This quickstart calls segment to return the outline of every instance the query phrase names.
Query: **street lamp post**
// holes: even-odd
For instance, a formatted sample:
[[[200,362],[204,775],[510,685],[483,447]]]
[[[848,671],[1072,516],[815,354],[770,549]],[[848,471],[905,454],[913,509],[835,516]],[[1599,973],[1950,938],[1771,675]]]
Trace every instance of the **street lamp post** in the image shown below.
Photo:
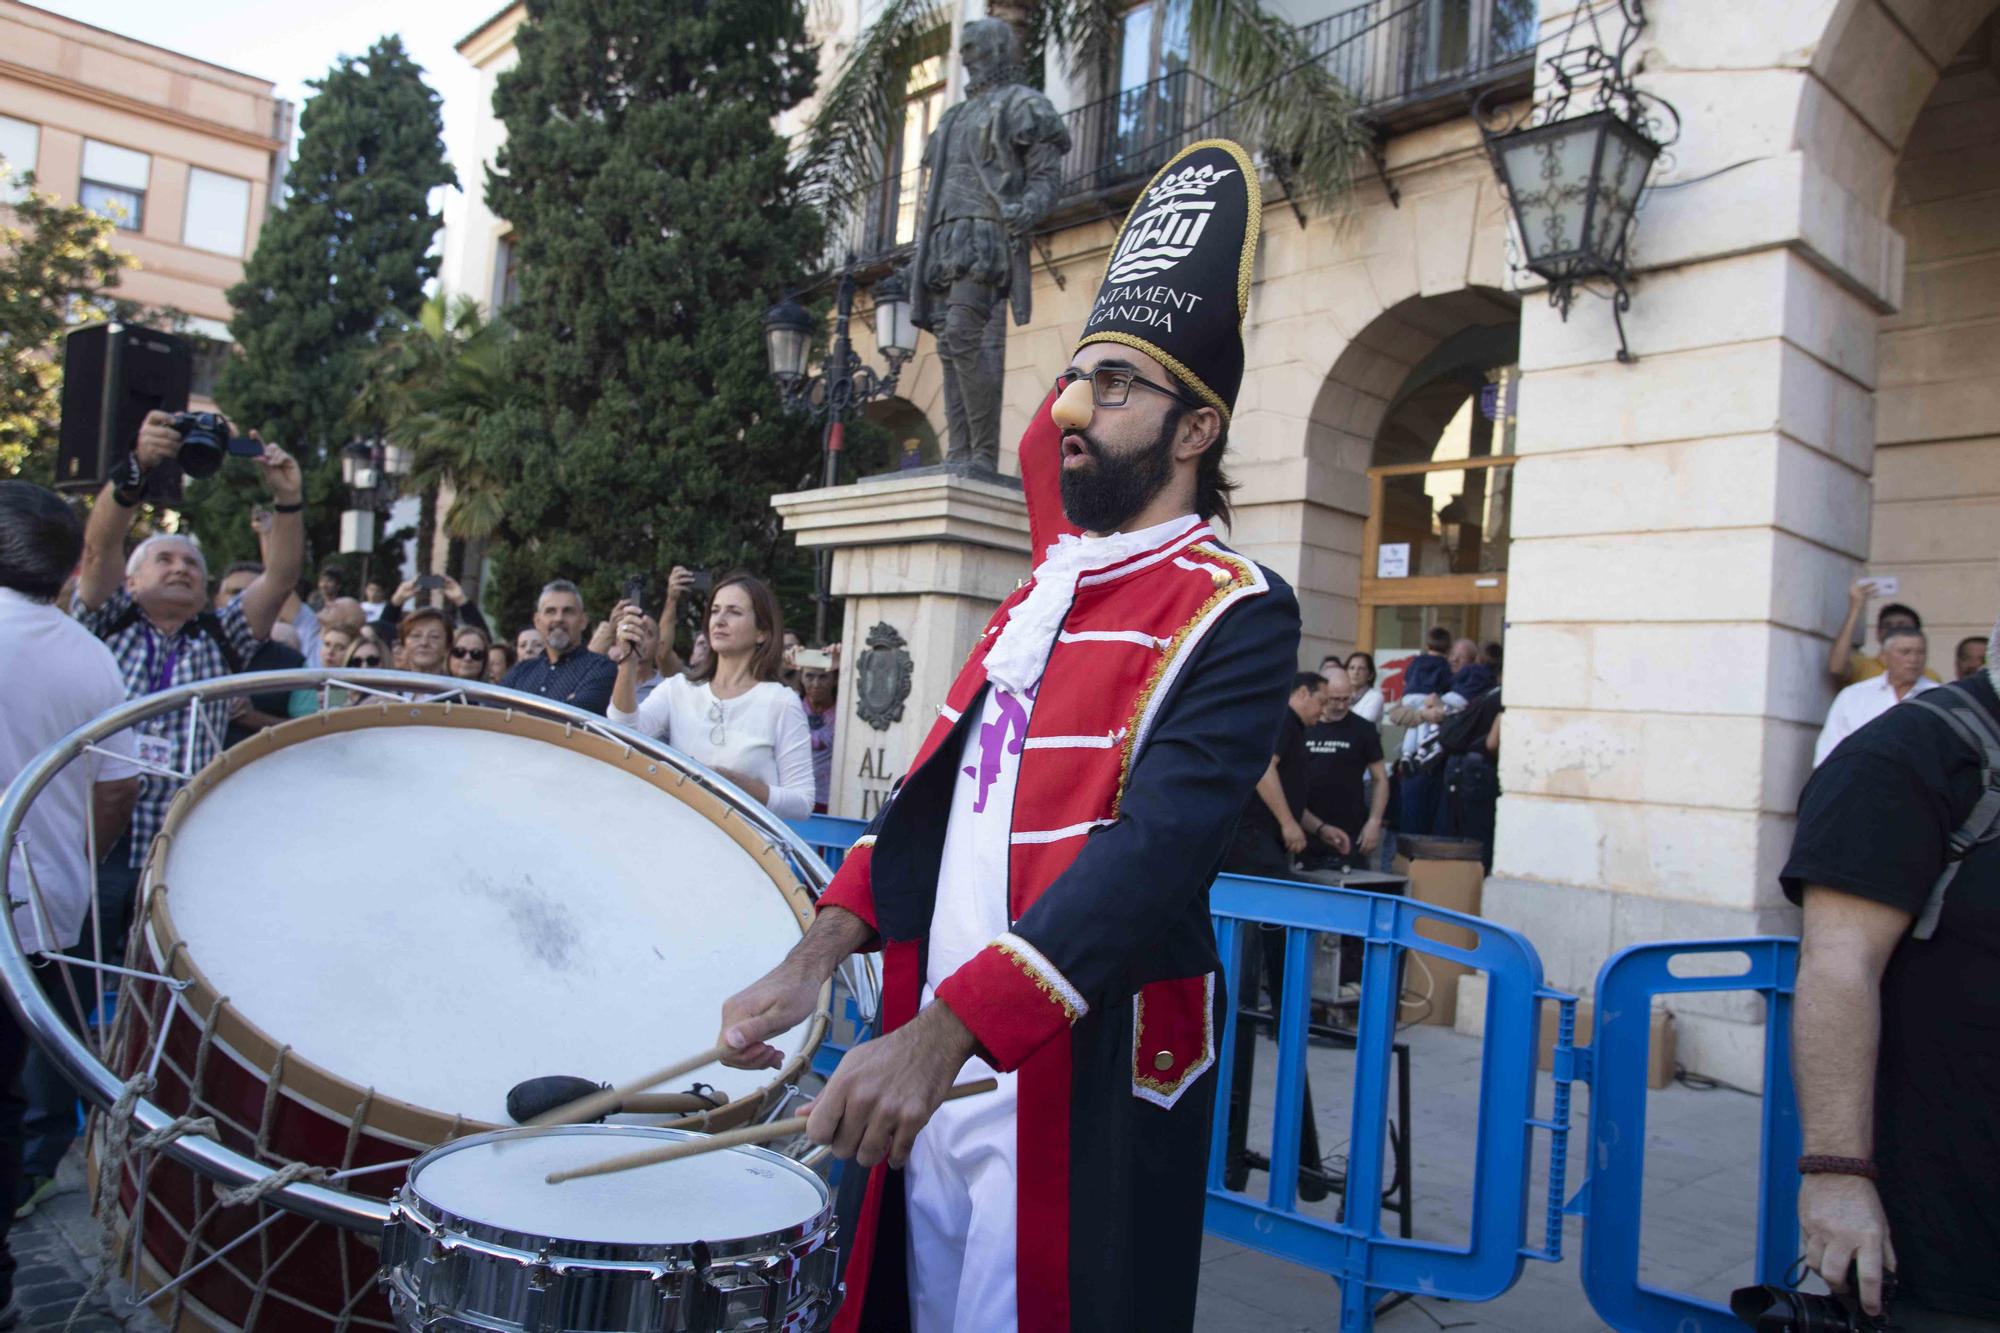
[[[340,553],[364,555],[363,580],[365,586],[378,536],[376,529],[378,513],[385,491],[392,497],[408,467],[408,452],[378,439],[352,440],[340,449],[342,480],[350,489],[350,507],[342,513]]]
[[[856,287],[855,266],[851,259],[840,272],[832,343],[818,375],[807,374],[816,320],[796,302],[787,300],[769,310],[763,323],[770,374],[787,409],[823,419],[821,486],[837,485],[845,422],[860,404],[893,394],[901,370],[915,350],[916,332],[911,320],[906,284],[894,272],[874,283],[876,342],[888,360],[887,374],[879,374],[852,350],[849,329]],[[830,561],[826,550],[816,551],[815,640],[824,643],[830,592]]]

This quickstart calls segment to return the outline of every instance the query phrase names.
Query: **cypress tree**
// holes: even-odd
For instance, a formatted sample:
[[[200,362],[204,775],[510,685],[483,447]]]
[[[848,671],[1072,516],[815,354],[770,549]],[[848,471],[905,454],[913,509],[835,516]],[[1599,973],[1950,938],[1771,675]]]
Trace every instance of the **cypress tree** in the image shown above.
[[[438,266],[431,247],[442,217],[431,209],[431,192],[456,180],[443,155],[440,102],[395,34],[381,38],[362,57],[342,57],[320,81],[300,114],[301,140],[284,206],[267,220],[241,282],[230,289],[231,335],[238,349],[219,377],[216,399],[241,430],[256,429],[298,454],[306,477],[308,552],[320,559],[337,549],[339,514],[348,504],[337,452],[355,433],[348,412],[364,381],[366,355],[384,333],[415,316]],[[257,553],[245,515],[261,491],[253,468],[232,461],[213,480],[188,483],[188,515],[210,552],[211,566]]]
[[[670,564],[747,567],[793,589],[810,563],[782,533],[767,499],[813,476],[817,430],[781,412],[767,374],[760,319],[769,306],[800,284],[821,243],[818,216],[797,201],[796,180],[772,120],[811,93],[817,64],[800,4],[783,0],[529,0],[516,67],[500,78],[494,104],[508,137],[486,185],[490,207],[513,224],[521,269],[521,298],[508,312],[528,404],[495,422],[513,466],[507,502],[508,551],[499,576],[507,612],[518,614],[544,578],[571,577],[583,585],[593,613],[608,609],[626,572],[642,571],[656,600]]]

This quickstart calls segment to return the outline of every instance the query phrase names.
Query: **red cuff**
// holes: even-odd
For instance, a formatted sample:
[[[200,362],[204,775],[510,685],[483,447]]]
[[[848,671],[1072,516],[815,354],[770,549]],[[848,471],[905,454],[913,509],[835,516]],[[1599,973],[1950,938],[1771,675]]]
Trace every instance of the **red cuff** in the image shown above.
[[[843,861],[819,899],[820,906],[836,906],[854,914],[879,933],[872,890],[872,855],[875,840],[873,836],[864,836],[848,850]]]
[[[970,1030],[996,1069],[1004,1072],[1018,1069],[1036,1050],[1089,1012],[1089,1006],[1068,980],[1029,942],[1009,932],[998,938],[939,985],[936,994]]]

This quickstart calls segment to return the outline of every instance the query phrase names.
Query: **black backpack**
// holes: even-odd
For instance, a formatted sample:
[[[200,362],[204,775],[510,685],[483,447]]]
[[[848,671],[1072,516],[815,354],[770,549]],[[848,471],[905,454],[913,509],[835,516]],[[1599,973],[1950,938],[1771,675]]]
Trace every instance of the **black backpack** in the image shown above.
[[[1981,795],[1969,814],[1949,838],[1944,868],[1935,882],[1912,932],[1915,939],[1928,940],[1934,935],[1947,889],[1963,862],[1973,849],[2000,836],[2000,725],[1969,689],[1956,684],[1911,696],[1907,702],[1921,706],[1944,720],[1981,760]]]

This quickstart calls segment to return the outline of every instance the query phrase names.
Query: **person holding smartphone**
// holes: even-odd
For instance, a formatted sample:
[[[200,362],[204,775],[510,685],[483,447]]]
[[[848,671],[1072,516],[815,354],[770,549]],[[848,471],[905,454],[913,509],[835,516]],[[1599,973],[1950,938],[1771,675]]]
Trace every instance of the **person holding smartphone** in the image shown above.
[[[812,812],[814,790],[810,736],[798,696],[782,682],[783,622],[775,597],[763,581],[740,571],[717,582],[710,603],[706,632],[713,652],[704,667],[667,678],[642,704],[636,696],[646,632],[644,610],[624,601],[613,612],[618,638],[610,653],[618,664],[608,717],[661,739],[729,779],[782,819],[802,819]]]
[[[1894,596],[1899,589],[1899,581],[1892,577],[1869,576],[1855,579],[1850,588],[1848,609],[1842,625],[1832,640],[1827,661],[1827,670],[1840,686],[1850,686],[1884,674],[1886,668],[1883,656],[1861,652],[1860,617],[1867,602],[1875,596]],[[1876,638],[1878,645],[1885,644],[1892,630],[1905,629],[1922,633],[1922,619],[1912,607],[1896,602],[1883,604],[1876,616]],[[1926,670],[1924,676],[1934,684],[1940,682],[1933,672]]]

